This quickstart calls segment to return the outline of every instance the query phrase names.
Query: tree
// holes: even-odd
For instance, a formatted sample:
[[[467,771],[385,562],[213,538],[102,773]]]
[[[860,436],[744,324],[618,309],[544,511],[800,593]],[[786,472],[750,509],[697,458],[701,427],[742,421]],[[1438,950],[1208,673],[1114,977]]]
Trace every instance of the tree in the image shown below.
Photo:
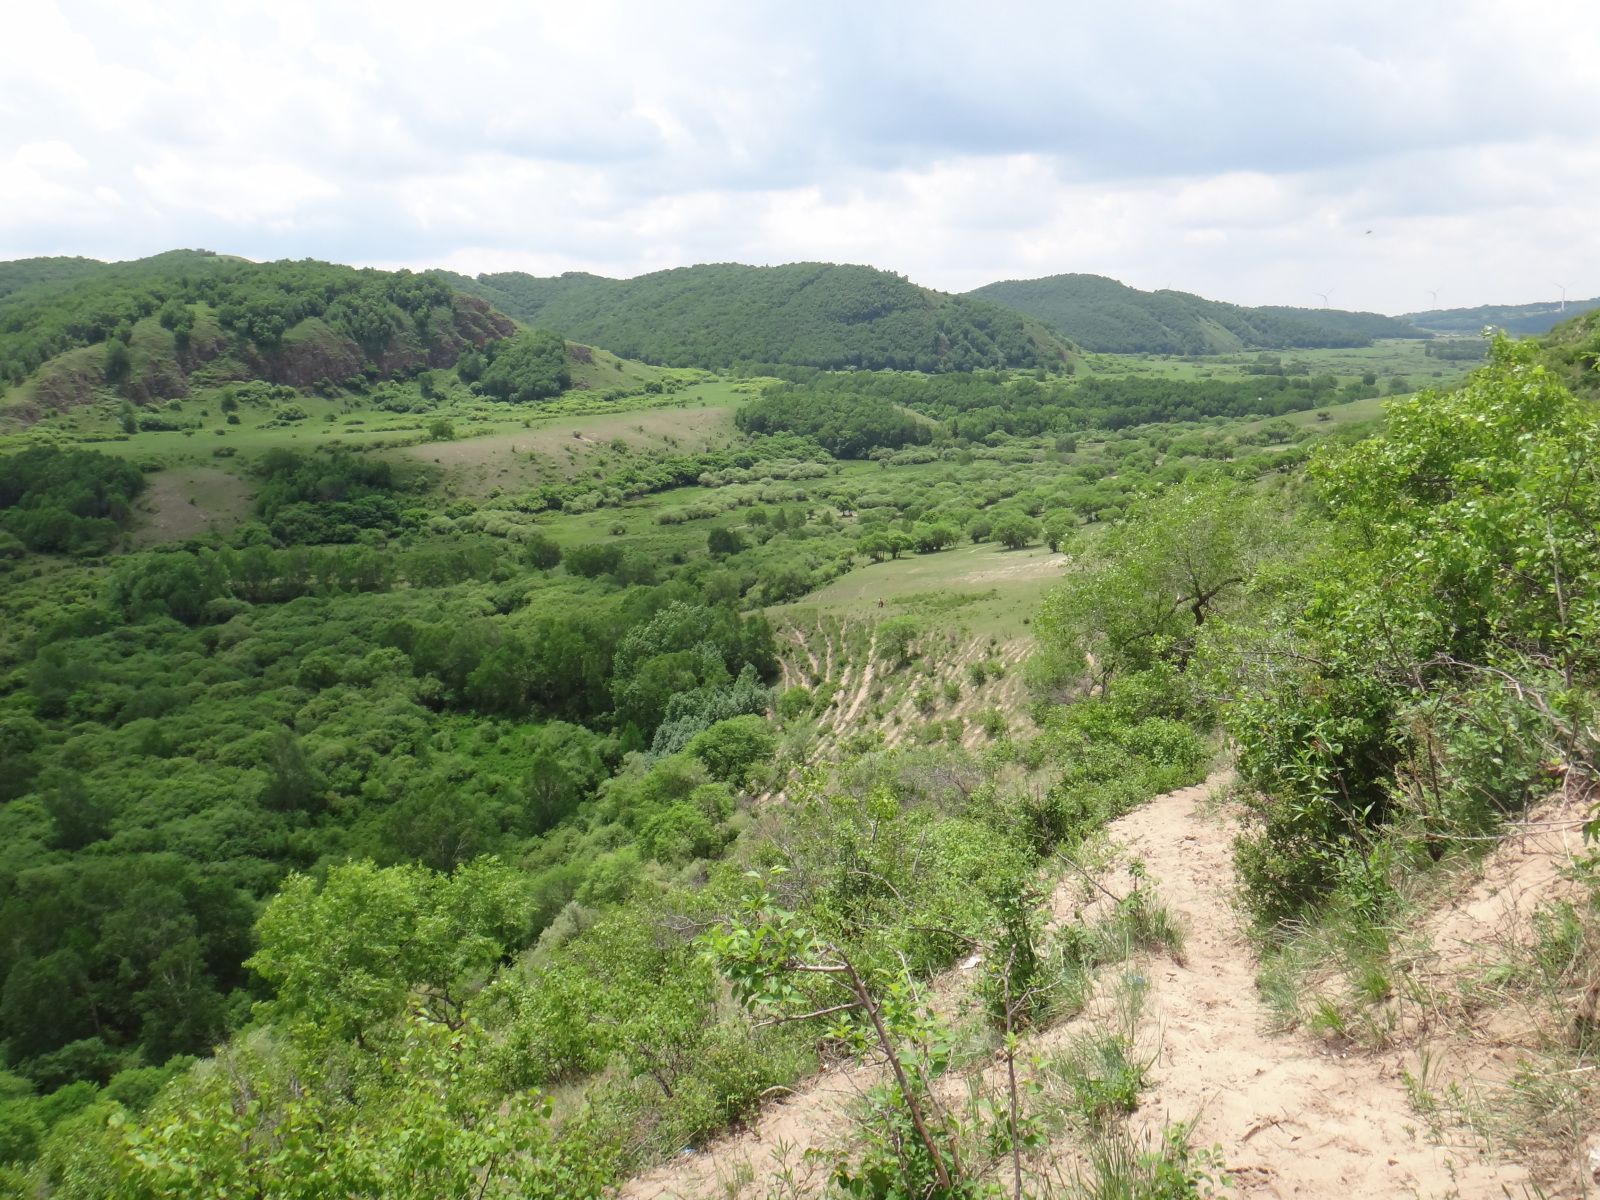
[[[1039,536],[1039,525],[1023,513],[1009,512],[995,518],[992,531],[994,538],[1009,549],[1021,549]]]
[[[523,542],[523,559],[526,564],[538,570],[549,570],[560,564],[562,553],[559,545],[551,538],[541,533],[535,532],[528,535]]]
[[[715,558],[723,558],[743,551],[747,547],[743,536],[736,530],[722,526],[716,526],[709,531],[707,537],[709,554]]]
[[[267,757],[268,778],[259,795],[259,801],[264,808],[277,811],[306,811],[319,806],[327,783],[306,756],[299,740],[290,729],[279,727],[273,733]]]
[[[1101,683],[1114,674],[1149,667],[1162,660],[1184,667],[1192,654],[1196,634],[1209,617],[1241,592],[1252,570],[1277,543],[1279,527],[1263,499],[1230,482],[1182,484],[1143,500],[1084,554],[1067,579],[1047,596],[1040,618],[1040,631],[1057,648],[1083,663]]]
[[[496,345],[493,360],[484,371],[479,383],[485,393],[498,399],[515,403],[531,403],[558,395],[571,385],[565,342],[559,335],[546,330],[530,330]]]
[[[918,553],[933,553],[943,550],[954,543],[958,536],[955,530],[946,524],[933,524],[919,525],[913,530],[912,539]]]
[[[419,866],[378,867],[367,861],[333,867],[323,884],[306,875],[290,875],[255,926],[260,947],[248,964],[275,987],[275,998],[266,1006],[274,1016],[312,1039],[358,1039],[368,1030],[398,1015],[408,994],[414,996],[419,1009],[446,1027],[460,1028],[470,979],[528,938],[529,902],[527,877],[488,857],[444,875]]]
[[[1057,511],[1049,515],[1042,521],[1041,525],[1046,543],[1051,552],[1059,552],[1077,527],[1078,521],[1073,513],[1065,511]]]

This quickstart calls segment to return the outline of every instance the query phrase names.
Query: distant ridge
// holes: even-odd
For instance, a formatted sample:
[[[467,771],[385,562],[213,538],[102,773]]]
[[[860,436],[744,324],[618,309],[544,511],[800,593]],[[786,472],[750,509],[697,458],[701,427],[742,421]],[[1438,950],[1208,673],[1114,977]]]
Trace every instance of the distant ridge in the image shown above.
[[[665,270],[624,280],[579,273],[541,278],[517,272],[452,278],[462,290],[472,291],[509,314],[623,356],[659,364],[721,368],[741,364],[771,364],[830,369],[916,369],[930,372],[1005,367],[1054,367],[1066,362],[1073,347],[1037,321],[983,300],[946,294],[915,285],[899,275],[867,266],[797,262],[775,267],[711,264]]]
[[[1476,334],[1491,326],[1517,336],[1542,335],[1580,314],[1600,307],[1600,297],[1585,300],[1551,301],[1518,305],[1485,305],[1468,308],[1437,309],[1405,314],[1400,318],[1428,331],[1451,334]]]
[[[1245,307],[1172,290],[1146,292],[1099,275],[1064,274],[1037,279],[996,282],[966,293],[967,297],[999,303],[1036,319],[1089,351],[1127,353],[1212,354],[1245,350],[1364,346],[1377,338],[1423,338],[1430,335],[1404,320],[1373,313],[1277,306]]]

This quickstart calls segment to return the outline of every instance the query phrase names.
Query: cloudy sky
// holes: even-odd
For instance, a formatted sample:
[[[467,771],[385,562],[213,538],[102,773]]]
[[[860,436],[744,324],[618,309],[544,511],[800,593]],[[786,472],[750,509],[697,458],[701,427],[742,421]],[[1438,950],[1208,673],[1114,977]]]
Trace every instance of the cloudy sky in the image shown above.
[[[858,261],[893,269],[931,286],[960,291],[996,279],[1081,271],[1249,303],[1321,304],[1395,311],[1442,306],[1600,294],[1600,38],[1591,0],[1544,0],[1539,5],[1434,0],[1190,0],[917,2],[717,0],[417,3],[406,0],[21,0],[0,6],[0,259],[52,253],[124,259],[184,245],[264,258],[311,256],[368,265],[628,274],[696,262]]]

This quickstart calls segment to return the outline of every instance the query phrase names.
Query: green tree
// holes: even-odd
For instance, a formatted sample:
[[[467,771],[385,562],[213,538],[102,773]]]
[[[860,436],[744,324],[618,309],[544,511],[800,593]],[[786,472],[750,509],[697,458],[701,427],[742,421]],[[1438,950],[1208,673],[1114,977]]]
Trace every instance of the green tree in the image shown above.
[[[514,403],[532,403],[558,395],[572,384],[565,342],[559,335],[546,330],[529,330],[494,346],[494,356],[479,380],[482,391],[495,398]]]
[[[994,538],[1009,549],[1019,549],[1025,547],[1039,536],[1039,524],[1024,514],[1016,512],[1009,512],[995,518],[992,529],[992,534]]]
[[[1280,525],[1262,499],[1233,483],[1184,483],[1138,502],[1128,516],[1083,552],[1079,565],[1046,598],[1040,618],[1041,633],[1058,649],[1086,666],[1100,682],[1122,671],[1144,669],[1162,660],[1185,666],[1194,649],[1196,635],[1206,620],[1241,594],[1254,567],[1280,545]]]

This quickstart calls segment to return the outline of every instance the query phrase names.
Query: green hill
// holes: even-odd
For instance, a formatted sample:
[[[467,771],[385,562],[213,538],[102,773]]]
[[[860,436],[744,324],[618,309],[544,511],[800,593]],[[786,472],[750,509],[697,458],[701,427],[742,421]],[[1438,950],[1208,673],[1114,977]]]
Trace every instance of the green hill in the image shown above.
[[[1041,325],[993,304],[925,289],[891,273],[864,266],[802,263],[773,267],[716,264],[673,269],[621,281],[577,272],[547,279],[519,273],[490,274],[456,281],[516,317],[643,362],[719,368],[740,364],[769,364],[825,368],[967,370],[997,366],[1024,367],[1052,366],[1065,362],[1072,348]]]
[[[1548,333],[1558,325],[1580,314],[1600,307],[1600,297],[1590,299],[1567,301],[1564,306],[1554,301],[1517,305],[1486,305],[1470,308],[1438,309],[1406,314],[1399,318],[1430,332],[1477,335],[1486,327],[1492,326],[1517,336],[1533,336]]]
[[[313,261],[258,263],[197,251],[175,251],[142,260],[108,264],[79,259],[37,259],[0,265],[0,385],[13,385],[5,407],[24,418],[84,403],[108,391],[135,403],[186,396],[193,376],[205,383],[255,379],[298,387],[357,378],[393,378],[426,367],[450,367],[464,350],[514,333],[515,324],[478,297],[464,295],[439,273],[385,272]]]
[[[1212,354],[1245,350],[1365,346],[1376,338],[1426,337],[1425,333],[1403,321],[1373,313],[1281,307],[1248,308],[1172,290],[1146,292],[1098,275],[1067,274],[1038,279],[997,282],[966,293],[969,297],[1001,304],[1036,319],[1090,351],[1125,353]]]
[[[26,288],[72,282],[94,275],[109,265],[98,260],[79,257],[37,257],[0,263],[0,300]]]
[[[1543,361],[1561,374],[1565,383],[1575,391],[1590,395],[1600,392],[1600,305],[1554,326],[1539,342]]]

